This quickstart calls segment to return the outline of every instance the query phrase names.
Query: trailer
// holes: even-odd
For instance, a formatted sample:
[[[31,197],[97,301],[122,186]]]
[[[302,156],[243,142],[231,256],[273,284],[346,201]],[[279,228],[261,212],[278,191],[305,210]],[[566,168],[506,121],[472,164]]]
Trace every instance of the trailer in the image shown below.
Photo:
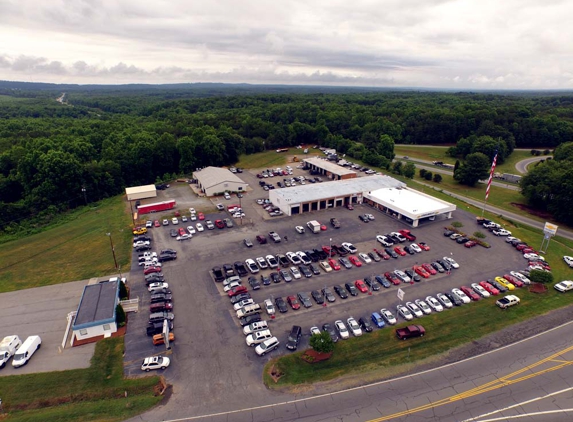
[[[173,209],[176,205],[176,200],[171,200],[169,201],[165,201],[156,203],[141,205],[136,208],[139,214],[153,213]]]

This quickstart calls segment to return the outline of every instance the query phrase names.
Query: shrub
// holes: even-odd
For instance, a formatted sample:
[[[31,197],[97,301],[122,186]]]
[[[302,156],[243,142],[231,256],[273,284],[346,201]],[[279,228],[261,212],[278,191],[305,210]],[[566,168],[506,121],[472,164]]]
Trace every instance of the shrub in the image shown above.
[[[473,236],[480,239],[484,239],[486,236],[483,232],[479,231],[477,231],[473,233]]]
[[[463,227],[463,223],[462,223],[458,221],[455,221],[451,223],[451,227],[452,226],[456,228],[458,228]]]
[[[310,341],[310,345],[316,352],[321,353],[331,353],[334,349],[335,345],[327,331],[323,331],[319,334],[315,334],[311,336]]]
[[[434,173],[433,180],[434,182],[439,183],[442,181],[442,176],[440,174],[436,173],[435,175]]]
[[[552,283],[554,278],[553,277],[553,273],[542,270],[532,270],[530,273],[529,277],[532,282],[547,284]]]
[[[127,289],[125,285],[122,281],[120,281],[119,286],[119,296],[121,300],[127,299],[128,297],[128,293]]]
[[[125,325],[126,321],[126,316],[125,312],[123,308],[119,303],[116,307],[116,322],[118,327],[121,327]]]
[[[425,177],[424,175],[425,180],[431,181],[433,176],[432,172],[430,172],[428,171],[425,175]]]
[[[425,178],[426,173],[428,172],[427,170],[422,168],[422,169],[419,170],[419,173],[420,177]]]

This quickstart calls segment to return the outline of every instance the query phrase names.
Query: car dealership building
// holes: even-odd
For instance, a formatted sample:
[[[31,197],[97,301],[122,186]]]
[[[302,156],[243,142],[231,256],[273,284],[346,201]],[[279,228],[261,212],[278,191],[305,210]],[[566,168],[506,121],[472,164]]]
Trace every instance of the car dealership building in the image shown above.
[[[294,188],[274,189],[269,192],[269,198],[274,205],[280,208],[285,215],[293,215],[332,208],[345,206],[349,204],[367,204],[391,217],[404,221],[415,227],[424,222],[434,220],[439,217],[449,219],[457,206],[409,188],[406,184],[388,176],[382,175],[369,176],[301,186]]]

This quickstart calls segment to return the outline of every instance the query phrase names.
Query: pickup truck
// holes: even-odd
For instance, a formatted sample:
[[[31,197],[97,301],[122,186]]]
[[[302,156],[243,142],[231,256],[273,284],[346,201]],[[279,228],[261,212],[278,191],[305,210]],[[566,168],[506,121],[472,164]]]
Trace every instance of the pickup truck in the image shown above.
[[[496,301],[496,305],[502,309],[505,309],[514,305],[515,305],[519,304],[520,300],[518,296],[512,295],[508,295]]]
[[[276,243],[277,243],[281,242],[281,238],[278,233],[274,232],[275,231],[270,231],[269,233],[269,237]]]
[[[148,260],[152,260],[153,258],[157,258],[157,253],[155,252],[144,252],[143,254],[139,254],[138,257],[138,261],[140,262]]]
[[[409,338],[420,337],[424,336],[425,332],[425,330],[423,326],[419,325],[411,325],[403,328],[397,329],[396,330],[396,334],[399,339],[405,340]]]

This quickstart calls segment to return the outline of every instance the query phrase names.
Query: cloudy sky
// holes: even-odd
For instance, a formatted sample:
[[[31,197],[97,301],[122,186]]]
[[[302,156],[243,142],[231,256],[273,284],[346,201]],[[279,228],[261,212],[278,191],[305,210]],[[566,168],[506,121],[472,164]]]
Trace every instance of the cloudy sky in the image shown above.
[[[473,89],[573,89],[573,0],[201,0],[0,0],[0,79],[34,82],[75,83],[163,83],[196,82],[260,83]]]

